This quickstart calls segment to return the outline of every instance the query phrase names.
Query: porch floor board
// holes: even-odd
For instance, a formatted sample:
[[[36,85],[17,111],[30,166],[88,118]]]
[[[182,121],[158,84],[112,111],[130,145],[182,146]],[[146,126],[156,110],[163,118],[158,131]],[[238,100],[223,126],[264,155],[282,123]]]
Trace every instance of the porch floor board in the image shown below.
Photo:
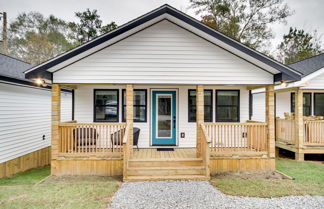
[[[156,148],[152,149],[153,148],[149,148],[145,149],[138,149],[140,150],[134,149],[132,158],[135,159],[168,159],[170,158],[177,159],[196,158],[196,149],[194,148],[175,148],[174,151],[157,151],[157,149]]]

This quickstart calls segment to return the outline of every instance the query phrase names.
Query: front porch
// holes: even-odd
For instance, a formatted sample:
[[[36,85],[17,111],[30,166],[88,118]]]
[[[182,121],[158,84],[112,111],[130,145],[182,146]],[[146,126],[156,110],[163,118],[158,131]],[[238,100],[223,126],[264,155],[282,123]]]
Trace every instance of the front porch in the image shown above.
[[[81,121],[60,122],[59,115],[60,96],[58,91],[61,85],[55,84],[53,88],[52,107],[53,113],[52,141],[52,174],[57,175],[122,175],[125,181],[175,179],[209,179],[210,174],[219,172],[245,170],[274,170],[274,143],[272,143],[274,117],[271,108],[273,108],[273,86],[268,86],[267,107],[268,123],[252,122],[205,122],[204,118],[206,114],[204,100],[206,96],[204,89],[211,89],[215,87],[196,85],[196,122],[190,123],[180,115],[186,110],[182,100],[178,99],[179,103],[179,115],[175,116],[179,122],[173,125],[176,129],[176,144],[164,146],[151,144],[151,133],[145,133],[145,129],[150,130],[151,122],[147,122],[147,127],[142,123],[134,122],[134,97],[134,85],[125,85],[125,122],[100,122],[84,123],[79,115],[75,115],[74,119],[81,119]],[[142,129],[138,140],[139,150],[134,144],[133,128],[138,126]],[[186,146],[181,139],[183,132],[185,136],[190,132],[194,134],[184,139],[194,138],[193,145]],[[82,92],[82,85],[74,85],[75,91],[75,103],[81,102],[78,98],[78,91]],[[249,90],[247,86],[229,88],[225,86],[217,89],[240,89],[242,95]],[[188,92],[189,87],[177,86],[180,98],[183,92]],[[157,148],[173,148],[173,151],[158,151]],[[249,99],[238,97],[243,105]],[[104,85],[99,88],[114,88],[114,86]],[[241,113],[239,118],[244,118],[248,113]],[[182,128],[190,125],[196,130]],[[146,105],[151,108],[151,102]],[[145,143],[150,144],[150,146],[145,146]],[[81,104],[75,104],[76,108]],[[78,109],[73,110],[78,113]],[[140,88],[137,84],[136,88]]]

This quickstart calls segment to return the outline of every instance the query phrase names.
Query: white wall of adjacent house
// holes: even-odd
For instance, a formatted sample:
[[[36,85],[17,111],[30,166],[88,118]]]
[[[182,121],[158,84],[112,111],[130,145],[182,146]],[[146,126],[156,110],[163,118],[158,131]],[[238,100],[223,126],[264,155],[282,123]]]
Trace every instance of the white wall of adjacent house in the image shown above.
[[[144,84],[208,84],[212,85],[221,84],[273,84],[273,75],[259,67],[243,59],[191,32],[167,20],[163,20],[132,35],[116,43],[114,43],[53,73],[53,83],[88,83],[97,84],[108,83],[119,84],[123,83]]]
[[[188,122],[188,89],[195,89],[196,86],[171,86],[173,85],[161,86],[135,85],[133,89],[147,89],[147,122],[139,123],[135,121],[134,126],[140,128],[140,135],[138,144],[140,148],[147,148],[151,146],[151,91],[154,89],[175,89],[178,91],[177,100],[177,111],[178,115],[177,134],[177,145],[180,147],[196,147],[196,122]],[[94,123],[94,89],[119,89],[119,123],[122,119],[121,109],[122,107],[122,90],[126,87],[118,85],[79,85],[75,92],[75,121],[82,123]],[[229,89],[240,90],[240,122],[244,122],[249,119],[249,92],[245,86],[239,85],[241,86],[229,86],[225,87],[207,86],[204,88],[213,90],[213,122],[215,122],[216,116],[215,111],[216,89]],[[185,137],[181,138],[179,133],[185,133]]]
[[[15,84],[0,83],[0,163],[7,161],[32,152],[50,146],[51,138],[51,92],[49,89],[30,87],[32,86],[23,86]],[[62,109],[61,113],[62,121],[67,121],[72,119],[72,94],[67,92],[62,92]]]

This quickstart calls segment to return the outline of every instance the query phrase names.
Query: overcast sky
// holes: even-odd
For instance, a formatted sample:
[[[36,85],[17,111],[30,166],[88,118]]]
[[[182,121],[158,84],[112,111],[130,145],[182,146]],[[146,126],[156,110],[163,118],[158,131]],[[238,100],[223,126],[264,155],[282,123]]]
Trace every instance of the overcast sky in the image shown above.
[[[189,0],[0,0],[0,10],[8,12],[9,21],[15,18],[19,13],[33,11],[38,11],[45,15],[49,15],[52,14],[66,20],[75,20],[74,12],[79,11],[83,11],[87,8],[93,9],[97,9],[102,20],[106,23],[114,21],[119,25],[123,24],[166,3],[190,15],[195,17],[194,11],[188,10]],[[308,31],[318,30],[320,34],[324,34],[324,0],[285,0],[291,8],[295,11],[294,15],[288,18],[288,25],[273,25],[272,27],[276,37],[272,42],[272,49],[279,43],[283,34],[288,32],[290,26],[304,29]]]

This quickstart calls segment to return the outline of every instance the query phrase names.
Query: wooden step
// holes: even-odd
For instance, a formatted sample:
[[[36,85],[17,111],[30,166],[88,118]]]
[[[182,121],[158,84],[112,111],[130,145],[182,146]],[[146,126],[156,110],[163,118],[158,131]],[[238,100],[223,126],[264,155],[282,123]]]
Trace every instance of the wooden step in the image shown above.
[[[175,158],[163,159],[160,158],[156,159],[130,159],[128,163],[129,168],[134,167],[168,167],[187,166],[202,166],[203,164],[203,162],[201,158],[184,158],[186,159]]]
[[[164,167],[129,167],[127,170],[127,175],[130,176],[139,176],[143,175],[150,176],[154,176],[158,175],[159,176],[163,175],[167,176],[180,175],[203,175],[205,172],[205,168],[202,166],[181,166],[173,167],[168,166]]]
[[[126,178],[124,178],[124,181],[156,181],[173,180],[209,180],[209,178],[204,175],[179,175],[161,176],[148,176],[144,175],[142,176],[129,176]]]

